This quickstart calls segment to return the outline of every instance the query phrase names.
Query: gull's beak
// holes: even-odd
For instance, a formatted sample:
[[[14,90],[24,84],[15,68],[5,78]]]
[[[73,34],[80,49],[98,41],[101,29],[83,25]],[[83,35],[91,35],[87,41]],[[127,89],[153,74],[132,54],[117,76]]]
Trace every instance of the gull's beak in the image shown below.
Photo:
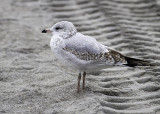
[[[53,32],[49,29],[46,29],[42,30],[42,33],[49,33]]]

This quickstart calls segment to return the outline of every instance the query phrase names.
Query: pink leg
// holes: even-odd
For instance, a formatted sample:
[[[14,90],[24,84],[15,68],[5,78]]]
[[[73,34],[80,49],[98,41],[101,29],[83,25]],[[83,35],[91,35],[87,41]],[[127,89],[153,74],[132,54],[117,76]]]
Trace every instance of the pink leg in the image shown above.
[[[78,78],[78,82],[77,93],[81,92],[80,91],[80,84],[81,78],[81,74],[80,72]]]
[[[86,72],[83,72],[83,84],[82,88],[85,89],[85,82]]]

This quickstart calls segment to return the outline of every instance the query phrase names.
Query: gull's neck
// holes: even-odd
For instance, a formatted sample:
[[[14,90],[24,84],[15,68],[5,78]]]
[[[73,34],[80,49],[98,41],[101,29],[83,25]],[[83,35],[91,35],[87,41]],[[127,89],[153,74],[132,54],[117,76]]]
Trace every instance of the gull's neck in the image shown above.
[[[77,33],[77,30],[65,30],[67,31],[63,32],[57,34],[58,36],[64,38],[62,39],[67,39],[71,37]]]

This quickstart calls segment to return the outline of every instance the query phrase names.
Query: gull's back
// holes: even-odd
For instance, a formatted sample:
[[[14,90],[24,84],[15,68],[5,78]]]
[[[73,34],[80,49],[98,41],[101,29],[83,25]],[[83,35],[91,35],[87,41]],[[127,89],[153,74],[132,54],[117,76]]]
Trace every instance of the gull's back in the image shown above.
[[[107,48],[103,45],[96,41],[97,40],[92,37],[85,35],[82,34],[78,32],[78,33],[69,38],[64,40],[66,48],[72,49],[79,52],[80,53],[85,53],[87,52],[91,54],[97,54],[101,53],[108,52]]]

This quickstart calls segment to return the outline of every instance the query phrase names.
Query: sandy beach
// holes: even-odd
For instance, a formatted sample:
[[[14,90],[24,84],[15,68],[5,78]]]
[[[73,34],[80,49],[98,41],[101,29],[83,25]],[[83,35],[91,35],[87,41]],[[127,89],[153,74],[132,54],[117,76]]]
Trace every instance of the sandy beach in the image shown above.
[[[0,7],[0,114],[160,114],[160,32],[160,0],[79,0],[1,0]],[[86,90],[82,90],[79,95],[76,92],[78,71],[77,72],[59,63],[52,53],[49,45],[51,34],[42,34],[41,31],[45,28],[50,27],[57,22],[62,20],[71,21],[76,27],[79,32],[96,38],[99,42],[116,50],[127,56],[133,57],[150,61],[157,64],[157,66],[151,67],[140,67],[136,68],[115,66],[107,68],[97,73],[87,74],[86,81]]]

